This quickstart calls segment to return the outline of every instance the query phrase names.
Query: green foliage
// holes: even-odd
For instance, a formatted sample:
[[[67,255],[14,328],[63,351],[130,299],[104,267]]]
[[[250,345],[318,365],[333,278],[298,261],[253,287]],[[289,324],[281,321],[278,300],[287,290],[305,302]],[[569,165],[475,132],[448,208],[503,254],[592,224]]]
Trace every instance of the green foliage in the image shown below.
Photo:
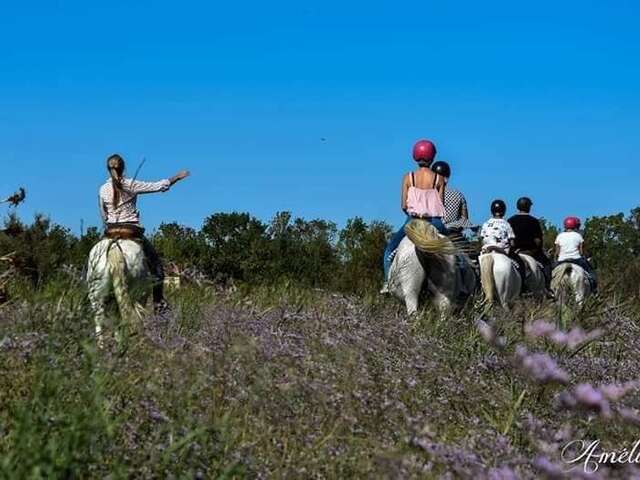
[[[51,223],[50,219],[38,214],[31,225],[24,225],[15,215],[11,215],[5,222],[5,231],[0,234],[0,254],[6,254],[14,252],[14,265],[20,274],[30,279],[35,286],[44,280],[53,276],[59,268],[71,259],[72,248],[76,240],[67,228]]]
[[[337,229],[334,223],[318,219],[309,221],[298,218],[292,221],[290,212],[279,212],[273,218],[267,230],[269,245],[267,257],[269,264],[265,266],[264,272],[268,274],[268,278],[284,278],[301,282],[309,286],[321,287],[330,284],[336,270],[339,266],[333,245],[335,240]]]
[[[174,264],[180,268],[194,270],[219,283],[237,282],[253,284],[292,282],[301,287],[311,287],[363,294],[377,291],[382,280],[382,254],[392,229],[387,223],[375,221],[367,222],[358,217],[348,220],[344,228],[339,230],[335,223],[320,219],[307,220],[294,217],[287,211],[276,213],[267,224],[247,213],[216,213],[206,218],[201,229],[196,229],[173,223],[162,224],[150,237],[165,262]],[[63,267],[70,267],[77,272],[83,271],[90,249],[100,239],[100,232],[93,226],[78,238],[67,229],[38,214],[29,226],[13,215],[5,219],[5,229],[0,234],[0,256],[14,252],[14,266],[21,279],[26,279],[36,287],[59,275]],[[610,279],[609,284],[625,294],[638,294],[637,283],[628,279],[640,277],[640,208],[636,208],[626,217],[622,214],[589,218],[585,223],[586,252],[592,257],[602,279]],[[559,229],[542,218],[545,251],[552,252]]]
[[[267,227],[259,220],[247,213],[232,212],[234,213],[218,213],[206,218],[201,231],[208,245],[208,259],[206,259],[206,271],[212,277],[218,280],[234,279],[247,281],[259,275],[262,267],[262,259],[267,251]]]
[[[345,291],[361,292],[375,287],[381,284],[382,278],[382,266],[384,249],[391,231],[390,226],[382,222],[375,221],[368,224],[360,217],[348,220],[346,227],[340,232],[337,247],[337,252],[343,264],[343,271],[337,283],[338,288]]]
[[[601,277],[607,277],[610,281],[610,287],[622,296],[636,295],[640,293],[638,280],[640,279],[640,208],[634,208],[626,219],[622,213],[601,217],[592,217],[586,221],[584,235],[585,239],[586,253],[592,257],[594,265],[598,270]]]
[[[589,218],[585,225],[585,239],[590,253],[599,264],[608,265],[612,267],[618,267],[628,262],[630,258],[637,258],[640,253],[640,208],[635,208],[627,218],[621,213],[609,216]]]
[[[64,369],[70,366],[67,361],[68,357],[53,354],[41,355],[32,361],[33,379],[24,397],[13,400],[7,406],[10,433],[4,440],[2,450],[6,452],[0,464],[0,470],[6,478],[31,478],[36,479],[69,478],[90,463],[100,462],[104,448],[111,440],[114,425],[108,415],[108,404],[103,397],[104,375],[94,365],[91,347],[86,347],[79,369]],[[53,359],[58,365],[52,369],[47,366]]]
[[[156,248],[160,256],[180,266],[184,266],[195,267],[199,269],[204,270],[208,265],[207,261],[208,247],[206,240],[203,234],[189,227],[182,226],[176,223],[162,223],[155,234],[151,236],[151,240]]]
[[[544,218],[540,218],[540,221],[543,233],[543,249],[547,252],[553,252],[555,240],[559,232],[559,229]]]

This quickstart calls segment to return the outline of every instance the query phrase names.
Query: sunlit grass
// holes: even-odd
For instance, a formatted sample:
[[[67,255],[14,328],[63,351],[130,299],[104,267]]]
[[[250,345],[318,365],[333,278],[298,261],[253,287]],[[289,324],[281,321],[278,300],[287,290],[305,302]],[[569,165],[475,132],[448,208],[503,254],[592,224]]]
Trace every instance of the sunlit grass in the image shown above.
[[[542,318],[554,321],[558,312],[552,304],[524,300],[510,313],[494,311],[488,319],[505,342],[500,352],[482,340],[474,323],[482,313],[472,305],[459,314],[444,319],[428,305],[416,316],[407,319],[400,303],[372,294],[361,299],[302,287],[288,281],[265,285],[242,285],[230,290],[193,285],[169,292],[174,314],[166,318],[149,317],[121,352],[110,341],[104,350],[96,350],[85,288],[67,278],[34,290],[14,285],[11,303],[0,307],[0,476],[11,478],[217,478],[270,477],[275,478],[434,477],[447,472],[466,478],[506,465],[524,478],[538,478],[531,459],[541,454],[542,432],[532,429],[535,422],[550,435],[568,427],[575,438],[596,437],[609,445],[632,445],[637,434],[633,426],[557,410],[553,400],[562,387],[532,384],[517,374],[509,360],[517,342],[533,350],[551,352],[576,382],[608,383],[640,377],[637,361],[638,328],[631,314],[638,311],[637,300],[616,305],[607,299],[590,301],[574,320],[586,329],[605,325],[606,335],[576,353],[523,337],[524,323]],[[640,398],[635,393],[626,399],[627,406],[640,407]]]

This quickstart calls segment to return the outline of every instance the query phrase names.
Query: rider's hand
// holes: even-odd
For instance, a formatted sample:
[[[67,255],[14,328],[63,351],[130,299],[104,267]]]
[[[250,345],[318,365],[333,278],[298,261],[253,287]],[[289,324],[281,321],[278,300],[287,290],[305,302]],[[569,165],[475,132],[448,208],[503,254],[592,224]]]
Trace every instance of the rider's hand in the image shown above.
[[[189,176],[190,172],[186,170],[183,170],[178,172],[175,176],[171,177],[169,180],[171,184],[172,185],[181,180]]]

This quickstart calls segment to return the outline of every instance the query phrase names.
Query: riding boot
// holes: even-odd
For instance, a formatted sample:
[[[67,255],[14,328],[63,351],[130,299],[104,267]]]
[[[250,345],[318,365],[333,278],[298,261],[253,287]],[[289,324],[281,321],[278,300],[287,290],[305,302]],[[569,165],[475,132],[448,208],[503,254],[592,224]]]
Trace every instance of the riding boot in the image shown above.
[[[461,295],[463,295],[466,297],[470,295],[470,293],[467,289],[464,279],[464,271],[466,270],[466,266],[463,257],[460,255],[456,255],[456,267],[457,277],[459,282]]]

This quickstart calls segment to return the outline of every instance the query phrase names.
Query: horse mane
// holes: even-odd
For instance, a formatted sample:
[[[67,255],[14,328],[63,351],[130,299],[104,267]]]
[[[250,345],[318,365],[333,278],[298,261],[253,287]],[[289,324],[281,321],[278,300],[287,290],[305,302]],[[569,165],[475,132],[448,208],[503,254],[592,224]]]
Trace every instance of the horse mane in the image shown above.
[[[450,239],[438,233],[437,229],[427,221],[422,219],[413,219],[404,227],[406,235],[414,244],[418,250],[425,253],[445,255],[457,253],[457,249]]]

